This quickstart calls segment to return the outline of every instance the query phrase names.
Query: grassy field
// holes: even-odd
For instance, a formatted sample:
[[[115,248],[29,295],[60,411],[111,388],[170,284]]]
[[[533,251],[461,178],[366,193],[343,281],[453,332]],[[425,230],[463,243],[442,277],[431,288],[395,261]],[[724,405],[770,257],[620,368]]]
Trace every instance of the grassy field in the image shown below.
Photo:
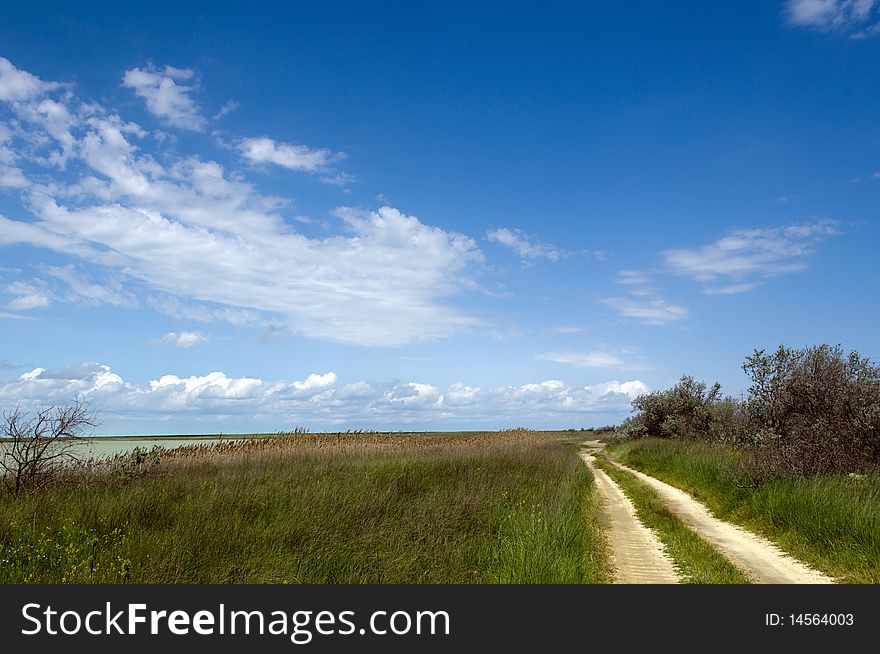
[[[225,583],[597,583],[610,579],[591,474],[577,457],[575,444],[557,434],[516,431],[505,433],[407,436],[383,435],[308,436],[217,446],[195,446],[165,456],[153,473],[127,482],[97,479],[68,483],[16,500],[0,497],[0,583],[36,582]]]
[[[708,505],[718,518],[737,523],[766,536],[797,557],[840,580],[849,583],[880,583],[880,473],[865,475],[833,475],[793,479],[779,479],[752,486],[743,472],[741,456],[734,451],[707,444],[655,439],[646,439],[610,446],[609,452],[628,465],[686,490]]]
[[[597,458],[597,464],[617,483],[632,502],[642,523],[656,532],[673,561],[681,576],[684,583],[699,584],[744,584],[750,582],[734,565],[698,536],[667,508],[655,491],[631,474],[607,463],[607,458],[600,454]]]

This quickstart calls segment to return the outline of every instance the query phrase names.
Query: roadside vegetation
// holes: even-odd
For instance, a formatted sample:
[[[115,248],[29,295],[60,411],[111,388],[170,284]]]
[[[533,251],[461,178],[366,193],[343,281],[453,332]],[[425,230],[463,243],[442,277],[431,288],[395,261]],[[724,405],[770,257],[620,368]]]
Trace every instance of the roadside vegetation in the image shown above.
[[[742,367],[752,380],[747,397],[740,400],[722,397],[719,385],[710,386],[686,376],[672,389],[643,396],[632,402],[636,412],[609,439],[608,453],[630,466],[691,492],[719,517],[761,533],[797,557],[843,581],[854,583],[880,583],[880,367],[854,352],[847,355],[840,349],[824,345],[799,351],[781,347],[775,353],[755,352]]]
[[[372,434],[288,435],[268,440],[196,446],[158,453],[141,452],[129,460],[117,459],[110,472],[81,468],[38,490],[0,498],[0,583],[597,583],[610,579],[592,477],[578,457],[575,439],[558,434],[514,430],[500,433],[408,436]]]

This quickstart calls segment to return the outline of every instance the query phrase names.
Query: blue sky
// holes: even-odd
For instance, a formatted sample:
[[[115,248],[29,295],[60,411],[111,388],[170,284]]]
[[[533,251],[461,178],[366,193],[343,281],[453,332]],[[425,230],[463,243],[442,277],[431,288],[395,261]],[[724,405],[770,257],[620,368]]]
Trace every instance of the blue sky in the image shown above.
[[[199,10],[180,3],[118,8],[19,3],[4,10],[0,41],[0,402],[5,408],[86,398],[101,416],[100,433],[226,432],[293,428],[444,429],[592,426],[620,421],[637,394],[669,386],[684,372],[714,382],[736,396],[748,385],[739,367],[752,349],[836,342],[876,359],[880,173],[880,0],[794,0],[789,2],[557,3],[445,3],[419,8],[410,3],[218,3]]]

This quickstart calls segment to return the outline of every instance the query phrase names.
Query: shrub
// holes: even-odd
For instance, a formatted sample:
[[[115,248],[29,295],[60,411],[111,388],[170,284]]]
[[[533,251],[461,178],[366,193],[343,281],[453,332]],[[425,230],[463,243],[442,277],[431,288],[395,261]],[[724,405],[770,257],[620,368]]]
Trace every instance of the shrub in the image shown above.
[[[158,445],[149,450],[144,447],[136,447],[129,453],[116,456],[109,463],[112,476],[118,481],[125,482],[133,480],[146,474],[159,465],[164,448]]]
[[[42,487],[54,479],[71,462],[76,460],[73,448],[77,437],[81,436],[83,431],[97,424],[87,404],[80,400],[76,400],[68,406],[53,406],[38,408],[31,414],[18,407],[7,413],[3,413],[0,429],[3,437],[10,439],[0,453],[0,476],[6,488],[13,496]]]
[[[741,413],[733,399],[722,398],[720,384],[716,383],[711,386],[690,376],[683,376],[673,389],[655,392],[637,397],[632,404],[638,414],[627,418],[618,430],[617,440],[647,437],[686,439],[707,439],[734,442],[742,437]]]
[[[767,467],[784,467],[800,475],[868,469],[880,464],[880,368],[853,351],[846,355],[840,346],[824,345],[798,350],[781,346],[772,354],[757,350],[742,366],[752,381],[744,407]]]
[[[760,349],[747,358],[742,367],[751,379],[747,400],[741,401],[721,397],[719,383],[710,387],[685,375],[674,388],[639,396],[632,404],[637,413],[625,420],[615,433],[614,441],[648,437],[703,440],[731,445],[747,450],[750,473],[762,478],[783,475],[805,476],[834,472],[857,472],[880,467],[880,368],[854,351],[846,355],[841,348],[824,345],[798,350],[781,346],[771,355]]]

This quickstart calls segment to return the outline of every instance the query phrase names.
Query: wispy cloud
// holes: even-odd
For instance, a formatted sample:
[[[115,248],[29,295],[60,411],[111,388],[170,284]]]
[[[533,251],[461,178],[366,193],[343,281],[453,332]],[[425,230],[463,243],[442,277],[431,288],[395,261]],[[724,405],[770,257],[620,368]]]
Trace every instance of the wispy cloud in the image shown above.
[[[131,308],[138,307],[140,303],[134,294],[125,290],[121,278],[108,279],[106,275],[103,284],[94,283],[84,278],[82,274],[75,269],[73,265],[65,266],[48,266],[44,269],[48,275],[65,283],[69,291],[70,298],[89,304],[107,304],[115,306]]]
[[[200,332],[185,331],[180,333],[170,332],[152,342],[155,347],[167,347],[172,346],[181,349],[186,349],[209,342],[207,336]]]
[[[544,258],[554,262],[561,258],[561,254],[553,245],[535,241],[518,229],[498,228],[487,231],[487,236],[489,241],[497,243],[510,248],[521,257],[529,259]]]
[[[236,110],[240,106],[238,102],[234,100],[229,100],[212,116],[212,120],[216,121],[222,118]]]
[[[838,233],[838,223],[829,219],[814,222],[790,225],[785,227],[737,230],[708,245],[699,248],[667,250],[661,253],[670,272],[677,275],[689,277],[704,284],[704,292],[711,294],[730,294],[751,290],[768,278],[804,270],[808,265],[806,259],[813,254],[817,245],[823,240]]]
[[[162,71],[150,66],[144,69],[136,67],[125,72],[123,79],[123,86],[134,90],[136,94],[145,100],[148,110],[168,125],[184,129],[200,131],[205,127],[206,121],[195,102],[190,96],[195,87],[187,83],[193,81],[196,73],[190,69],[182,69],[166,66]]]
[[[571,365],[577,367],[613,368],[622,366],[623,362],[619,357],[606,351],[599,351],[583,352],[565,351],[542,353],[537,356],[537,359],[544,360]]]
[[[661,298],[649,298],[645,299],[617,297],[613,297],[602,300],[605,304],[617,310],[622,316],[636,319],[650,325],[665,325],[685,319],[689,312],[688,307],[672,304]]]
[[[44,288],[23,282],[15,282],[5,287],[4,292],[18,296],[6,303],[6,308],[15,311],[26,311],[48,307],[51,303],[51,296]]]
[[[559,326],[552,327],[552,331],[559,334],[570,334],[579,333],[583,331],[583,327],[570,325],[563,325]]]
[[[303,145],[279,143],[268,137],[245,138],[239,142],[238,147],[243,157],[248,161],[255,164],[270,163],[292,170],[310,172],[319,172],[325,170],[339,156],[326,149],[313,149]]]
[[[825,32],[836,31],[849,32],[854,38],[862,38],[872,33],[878,33],[877,9],[880,4],[880,0],[789,0],[784,7],[788,20],[792,25],[820,30]]]

